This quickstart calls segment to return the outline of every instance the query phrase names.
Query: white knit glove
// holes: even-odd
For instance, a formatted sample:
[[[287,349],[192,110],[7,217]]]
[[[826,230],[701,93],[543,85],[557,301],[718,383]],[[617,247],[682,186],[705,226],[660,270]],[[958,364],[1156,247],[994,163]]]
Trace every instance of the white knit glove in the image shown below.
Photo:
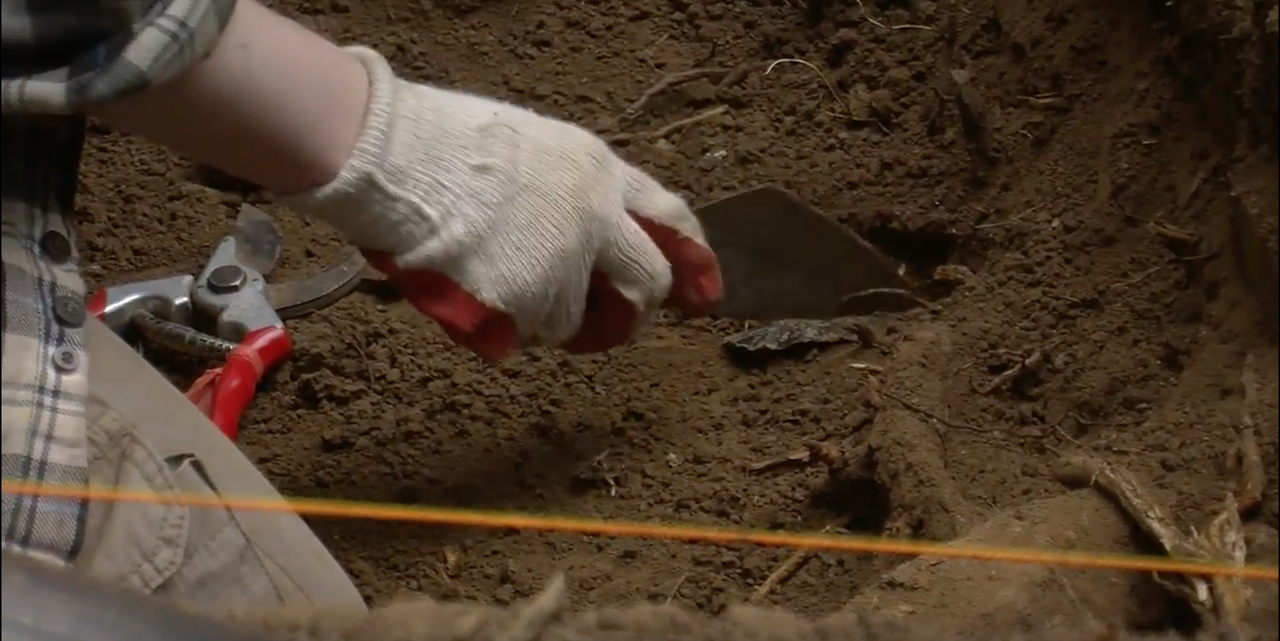
[[[720,300],[719,268],[696,218],[683,200],[616,156],[603,140],[583,128],[492,99],[411,83],[397,78],[385,59],[368,48],[349,48],[368,70],[372,94],[365,125],[353,155],[334,182],[314,190],[281,199],[289,208],[332,225],[365,253],[415,307],[441,324],[454,340],[487,358],[500,358],[513,348],[533,342],[560,345],[572,351],[598,351],[623,342],[667,302],[693,315],[706,313]]]

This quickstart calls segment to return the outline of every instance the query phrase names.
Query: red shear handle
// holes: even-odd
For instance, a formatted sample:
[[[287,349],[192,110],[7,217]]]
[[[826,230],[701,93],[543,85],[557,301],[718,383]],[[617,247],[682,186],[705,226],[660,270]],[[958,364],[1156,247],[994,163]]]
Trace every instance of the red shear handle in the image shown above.
[[[229,353],[223,366],[206,371],[195,383],[187,393],[187,398],[203,411],[225,436],[233,440],[237,438],[241,415],[252,400],[257,386],[265,372],[286,358],[292,350],[291,341],[285,329],[280,327],[268,327],[251,332]]]
[[[86,304],[86,311],[93,317],[103,321],[105,314],[105,310],[107,302],[106,289],[102,289],[93,293]]]

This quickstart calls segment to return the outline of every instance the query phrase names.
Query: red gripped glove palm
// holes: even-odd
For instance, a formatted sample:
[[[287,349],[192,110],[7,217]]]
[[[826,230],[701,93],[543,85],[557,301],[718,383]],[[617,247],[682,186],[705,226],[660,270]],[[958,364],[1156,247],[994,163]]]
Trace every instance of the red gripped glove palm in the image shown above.
[[[428,269],[406,269],[398,266],[394,256],[380,252],[365,251],[369,264],[382,273],[417,310],[436,321],[453,341],[483,357],[496,360],[529,341],[522,339],[515,317],[506,312],[490,307],[445,273]],[[691,316],[702,316],[713,310],[721,295],[721,280],[715,255],[701,242],[693,239],[643,213],[631,213],[632,217],[659,249],[670,265],[672,284],[669,297],[664,303]],[[600,352],[624,343],[646,322],[654,308],[643,308],[623,294],[604,271],[593,269],[590,274],[578,331],[559,346],[572,353]]]
[[[600,351],[624,342],[666,304],[692,315],[706,314],[720,301],[721,279],[717,261],[688,205],[651,177],[620,159],[600,138],[582,128],[503,102],[400,80],[381,56],[365,48],[347,50],[363,62],[370,76],[371,101],[362,134],[351,159],[331,184],[283,199],[292,209],[331,224],[355,244],[419,311],[437,321],[454,341],[489,359],[499,359],[517,347],[536,343],[557,345],[574,352]]]

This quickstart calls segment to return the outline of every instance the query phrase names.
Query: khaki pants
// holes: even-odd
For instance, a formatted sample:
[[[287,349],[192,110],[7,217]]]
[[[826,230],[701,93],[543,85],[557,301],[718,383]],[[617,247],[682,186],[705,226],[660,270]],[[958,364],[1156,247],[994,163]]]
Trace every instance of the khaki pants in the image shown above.
[[[159,503],[100,502],[90,505],[85,548],[76,566],[89,574],[151,593],[202,603],[264,605],[303,602],[364,607],[354,584],[300,517],[290,513],[166,505]],[[176,389],[131,348],[99,322],[91,321],[87,327],[91,399],[89,409],[90,484],[96,487],[119,487],[124,490],[277,499],[281,497],[245,456]]]

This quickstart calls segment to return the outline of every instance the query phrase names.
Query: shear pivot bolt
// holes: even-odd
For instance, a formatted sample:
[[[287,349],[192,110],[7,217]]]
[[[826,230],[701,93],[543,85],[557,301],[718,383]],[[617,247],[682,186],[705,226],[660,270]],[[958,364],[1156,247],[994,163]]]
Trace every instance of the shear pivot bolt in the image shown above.
[[[246,275],[243,269],[234,265],[223,265],[212,270],[209,275],[207,281],[209,288],[216,293],[221,294],[235,292],[242,288],[246,280]]]

